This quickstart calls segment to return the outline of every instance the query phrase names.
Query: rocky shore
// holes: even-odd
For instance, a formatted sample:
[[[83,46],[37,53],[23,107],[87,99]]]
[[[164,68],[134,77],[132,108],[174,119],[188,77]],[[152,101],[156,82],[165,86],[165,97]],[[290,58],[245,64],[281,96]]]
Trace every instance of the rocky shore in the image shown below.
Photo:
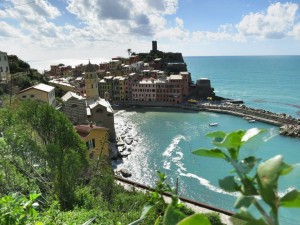
[[[115,128],[117,135],[117,139],[116,143],[111,143],[111,153],[110,157],[112,161],[112,165],[115,173],[116,175],[120,175],[124,177],[129,177],[132,175],[128,168],[118,168],[118,165],[122,165],[123,159],[129,157],[134,150],[135,150],[138,145],[139,140],[136,133],[135,129],[133,129],[133,125],[128,123],[124,121],[118,121],[116,122],[115,123]]]

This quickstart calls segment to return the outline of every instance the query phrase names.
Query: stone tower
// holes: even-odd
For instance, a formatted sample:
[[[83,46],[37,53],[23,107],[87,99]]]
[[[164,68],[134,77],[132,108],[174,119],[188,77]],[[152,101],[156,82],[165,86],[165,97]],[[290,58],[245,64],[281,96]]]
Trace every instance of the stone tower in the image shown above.
[[[85,79],[85,84],[86,96],[87,98],[94,97],[99,97],[98,84],[99,81],[97,73],[95,68],[89,61],[88,65],[87,65],[83,74]]]
[[[157,41],[152,41],[152,50],[153,52],[157,52]]]

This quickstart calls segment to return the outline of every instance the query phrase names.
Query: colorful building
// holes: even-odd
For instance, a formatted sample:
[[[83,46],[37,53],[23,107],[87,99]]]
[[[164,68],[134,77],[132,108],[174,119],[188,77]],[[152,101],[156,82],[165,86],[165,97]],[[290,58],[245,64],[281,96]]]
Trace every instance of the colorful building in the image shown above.
[[[98,97],[99,95],[98,86],[99,80],[96,69],[95,68],[89,61],[88,65],[87,65],[83,74],[85,79],[85,86],[86,96],[87,98],[92,97]]]
[[[74,127],[76,131],[80,136],[81,138],[85,143],[87,148],[88,154],[88,156],[92,159],[97,159],[102,156],[109,156],[109,148],[108,133],[108,129],[103,127],[96,126],[92,124],[88,125],[78,125]]]

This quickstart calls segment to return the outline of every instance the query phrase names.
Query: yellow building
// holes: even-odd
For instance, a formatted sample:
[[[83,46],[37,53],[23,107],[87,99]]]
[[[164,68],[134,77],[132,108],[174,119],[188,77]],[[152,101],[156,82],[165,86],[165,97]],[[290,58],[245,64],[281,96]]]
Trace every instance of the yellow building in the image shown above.
[[[88,150],[88,154],[91,159],[98,159],[100,155],[101,156],[108,156],[109,154],[109,144],[108,137],[109,137],[107,128],[97,126],[90,124],[92,125],[79,125],[75,126],[75,129],[77,133],[81,136],[81,138],[86,144]]]
[[[17,93],[18,98],[24,100],[28,99],[41,101],[53,106],[55,106],[56,101],[55,100],[55,88],[51,86],[41,83],[40,84],[24,89]]]
[[[125,79],[124,77],[120,77],[119,80],[119,92],[120,100],[123,101],[124,101],[126,96],[125,95]]]
[[[87,98],[92,97],[97,97],[99,96],[98,85],[99,79],[96,70],[93,65],[89,62],[87,65],[83,74],[84,75],[85,83],[86,96]]]

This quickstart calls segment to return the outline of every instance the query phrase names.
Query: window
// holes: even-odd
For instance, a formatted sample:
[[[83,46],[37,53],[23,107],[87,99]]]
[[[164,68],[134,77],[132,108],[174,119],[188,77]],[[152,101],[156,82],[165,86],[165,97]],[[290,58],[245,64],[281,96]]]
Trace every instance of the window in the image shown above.
[[[30,95],[31,98],[34,98],[34,95]]]
[[[72,104],[71,107],[72,108],[76,108],[78,106],[76,104]]]
[[[4,55],[4,61],[8,60],[7,59],[6,55],[5,57]]]
[[[95,139],[91,139],[93,140],[90,140],[86,142],[86,147],[87,145],[88,150],[90,150],[94,148],[95,148]]]
[[[3,68],[1,66],[0,68],[0,72],[3,72]]]
[[[23,95],[22,98],[26,98],[26,95]]]

